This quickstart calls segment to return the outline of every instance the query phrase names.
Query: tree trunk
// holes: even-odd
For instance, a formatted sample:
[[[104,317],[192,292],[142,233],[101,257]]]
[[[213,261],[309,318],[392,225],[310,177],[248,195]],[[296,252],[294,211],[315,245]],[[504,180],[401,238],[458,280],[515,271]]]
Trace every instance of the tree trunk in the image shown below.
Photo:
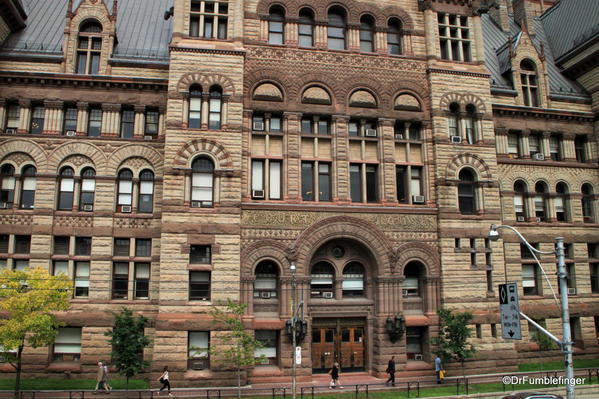
[[[23,344],[18,347],[17,354],[16,376],[15,382],[14,397],[16,399],[18,399],[20,395],[21,378],[22,362],[22,353],[24,345]]]
[[[128,374],[126,376],[126,396],[128,399],[129,395],[129,378],[130,378]]]
[[[241,371],[239,365],[238,366],[237,370],[238,372],[238,398],[241,398]]]

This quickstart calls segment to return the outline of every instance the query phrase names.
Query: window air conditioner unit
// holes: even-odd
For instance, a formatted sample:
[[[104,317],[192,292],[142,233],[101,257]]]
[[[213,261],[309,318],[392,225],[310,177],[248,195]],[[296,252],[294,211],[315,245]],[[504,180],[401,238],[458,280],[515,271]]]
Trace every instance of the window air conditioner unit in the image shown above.
[[[568,288],[568,295],[577,295],[577,291],[576,288]]]
[[[190,368],[193,370],[202,370],[206,368],[206,360],[204,359],[195,359],[190,362]]]
[[[425,196],[421,195],[413,195],[412,198],[412,202],[415,203],[424,203],[425,201]]]
[[[540,217],[536,217],[535,221],[537,222],[541,222],[542,220],[542,218]]]
[[[396,133],[394,136],[396,140],[400,140],[404,138],[403,136],[404,135],[400,133]]]
[[[269,299],[270,297],[270,292],[266,291],[262,291],[264,292],[260,292],[260,297],[265,299]]]
[[[525,217],[523,216],[517,216],[516,218],[517,222],[523,222],[525,221]]]
[[[377,132],[376,129],[365,129],[365,136],[368,137],[375,137],[377,136]]]
[[[71,137],[76,136],[76,131],[72,130],[67,130],[65,133],[66,136],[70,136]]]
[[[11,134],[13,135],[17,133],[17,129],[15,128],[6,128],[5,130],[5,134]]]
[[[264,197],[264,190],[252,190],[252,197],[258,199],[263,199]]]
[[[144,140],[150,140],[148,141],[154,140],[154,135],[144,135]]]
[[[418,360],[422,361],[423,359],[423,355],[421,354],[415,354],[414,356],[414,360]]]
[[[191,207],[201,207],[201,202],[199,201],[191,201]]]
[[[543,153],[537,153],[533,154],[533,159],[538,161],[542,161],[545,160],[545,157]]]
[[[462,138],[459,136],[451,136],[451,142],[456,144],[460,144],[462,142]]]
[[[332,299],[334,297],[334,293],[332,292],[324,292],[323,294],[323,298],[328,299]]]
[[[83,207],[83,211],[87,211],[88,212],[93,211],[93,205],[91,204],[84,204]]]
[[[128,205],[125,205],[121,206],[121,212],[124,213],[131,213],[132,211],[132,206]]]
[[[263,131],[265,127],[265,126],[264,122],[253,122],[253,130],[259,131]]]
[[[8,207],[8,203],[6,202],[0,202],[0,209],[7,209]]]

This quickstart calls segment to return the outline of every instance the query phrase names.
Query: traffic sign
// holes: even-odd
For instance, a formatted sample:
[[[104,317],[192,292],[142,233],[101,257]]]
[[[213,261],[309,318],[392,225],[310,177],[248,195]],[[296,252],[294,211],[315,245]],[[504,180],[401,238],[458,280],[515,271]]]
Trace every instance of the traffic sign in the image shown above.
[[[296,365],[301,365],[301,361],[302,357],[301,353],[302,349],[301,346],[297,346],[296,348],[295,357],[295,361]]]
[[[521,340],[522,338],[520,319],[520,314],[518,296],[518,290],[517,283],[499,284],[499,291],[500,307],[502,331],[502,337],[505,339],[514,339]]]

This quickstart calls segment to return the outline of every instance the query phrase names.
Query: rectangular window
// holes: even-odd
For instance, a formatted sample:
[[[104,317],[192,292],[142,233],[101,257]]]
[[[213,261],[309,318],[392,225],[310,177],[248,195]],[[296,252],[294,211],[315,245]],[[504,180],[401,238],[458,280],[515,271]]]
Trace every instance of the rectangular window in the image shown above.
[[[514,133],[510,133],[509,135],[508,133],[508,154],[513,158],[518,158],[520,152],[519,149],[519,137],[518,135]]]
[[[222,39],[227,39],[227,23],[228,5],[227,1],[214,1],[192,0],[190,8],[190,26],[189,35],[192,37],[202,37],[206,39],[211,39],[215,38]]]
[[[53,254],[56,255],[68,255],[69,253],[70,241],[70,237],[66,236],[55,236],[54,239],[54,245]]]
[[[588,243],[587,246],[588,257],[591,258],[595,258],[599,259],[599,243]]]
[[[396,166],[396,187],[397,199],[399,203],[409,203],[408,195],[407,182],[407,167],[403,166]]]
[[[534,259],[533,253],[525,244],[521,243],[520,246],[520,255],[522,259]],[[539,248],[539,244],[537,243],[530,243],[532,247],[538,250]]]
[[[135,263],[134,268],[134,299],[148,299],[149,297],[150,266],[150,263]]]
[[[591,285],[591,289],[592,293],[599,293],[599,263],[590,263],[590,271]]]
[[[260,364],[277,365],[277,349],[278,345],[277,332],[276,330],[255,330],[255,339],[261,343],[263,347],[255,350],[255,358],[261,358]]]
[[[152,213],[153,209],[153,198],[154,180],[142,180],[139,184],[138,210],[139,213]]]
[[[29,133],[32,134],[42,134],[44,125],[45,109],[43,105],[32,106],[31,117]]]
[[[57,276],[61,274],[68,276],[68,261],[53,261],[53,266],[52,275]]]
[[[531,157],[538,153],[542,153],[540,146],[541,138],[540,140],[540,135],[536,134],[530,134],[528,139],[529,143],[529,153]]]
[[[75,242],[75,255],[80,256],[90,256],[91,254],[92,238],[90,237],[76,237]]]
[[[29,254],[30,252],[31,240],[31,236],[27,235],[17,235],[15,236],[14,253],[17,254]]]
[[[71,106],[69,106],[64,109],[63,134],[75,134],[72,132],[76,132],[77,126],[78,108]]]
[[[318,121],[317,125],[317,134],[322,135],[330,135],[330,122],[329,120],[320,118]]]
[[[268,43],[271,44],[280,45],[284,44],[284,22],[280,21],[270,20],[268,23]]]
[[[190,250],[190,264],[212,264],[211,253],[211,245],[191,245]]]
[[[113,262],[113,282],[112,299],[128,299],[128,286],[129,268],[129,264],[125,262]]]
[[[138,257],[151,257],[151,250],[152,240],[150,239],[145,239],[137,238],[135,241],[135,256]]]
[[[581,136],[579,135],[575,137],[575,150],[576,160],[579,162],[587,162],[586,150],[587,146],[587,136]]]
[[[148,136],[155,136],[158,134],[159,126],[159,111],[146,111],[145,118],[144,135]]]
[[[312,118],[302,118],[301,121],[301,133],[306,134],[310,134],[314,133],[313,128]]]
[[[491,323],[493,324],[490,324],[491,328],[491,335],[493,338],[497,338],[497,325],[495,323]]]
[[[367,202],[377,202],[379,198],[378,191],[378,173],[377,169],[378,169],[376,165],[366,165],[366,190]]]
[[[532,264],[526,264],[522,266],[522,281],[523,291],[524,295],[540,295],[537,266]]]
[[[277,161],[269,160],[269,199],[281,199],[281,184],[282,180],[281,169],[281,161]]]
[[[439,32],[441,53],[441,57],[447,60],[462,61],[471,62],[471,41],[469,23],[467,16],[461,16],[452,14],[438,13]]]
[[[85,298],[89,296],[90,278],[90,262],[85,262],[77,261],[74,265],[74,281],[75,279],[74,297],[79,298]]]
[[[346,48],[345,36],[346,32],[344,27],[333,27],[335,26],[327,26],[328,44],[328,48],[334,50],[345,50]]]
[[[313,47],[313,25],[310,23],[306,23],[302,24],[302,18],[300,15],[300,24],[298,24],[298,43],[299,47]]]
[[[135,115],[135,111],[132,109],[123,109],[121,113],[121,117],[120,136],[122,138],[133,138],[134,133]]]
[[[190,331],[188,334],[188,369],[195,370],[209,369],[210,337],[210,333],[206,331]]]
[[[89,109],[89,116],[87,134],[90,137],[98,137],[101,135],[102,123],[102,109],[100,108],[94,107]]]
[[[423,195],[422,186],[422,168],[418,167],[411,167],[411,178],[410,185],[411,195],[414,196],[421,196]]]
[[[81,352],[81,337],[82,329],[74,327],[60,327],[54,342],[53,349],[53,361],[79,361]]]
[[[115,238],[114,241],[113,256],[126,257],[128,257],[130,253],[130,239],[128,238]]]
[[[551,135],[549,139],[550,155],[552,160],[554,161],[558,161],[562,160],[561,154],[560,152],[561,138],[555,135]]]
[[[19,127],[20,111],[20,107],[18,104],[10,103],[12,104],[7,104],[6,119],[6,128],[11,128],[16,129]]]
[[[204,300],[202,301],[210,300],[210,272],[200,271],[189,271],[189,300]]]
[[[362,181],[361,170],[360,165],[351,164],[349,172],[350,172],[350,196],[352,202],[362,202]]]
[[[302,200],[307,201],[314,201],[314,162],[302,162],[301,167],[301,174]]]
[[[331,201],[331,185],[330,164],[326,163],[319,163],[318,168],[318,177],[319,197],[319,201]]]

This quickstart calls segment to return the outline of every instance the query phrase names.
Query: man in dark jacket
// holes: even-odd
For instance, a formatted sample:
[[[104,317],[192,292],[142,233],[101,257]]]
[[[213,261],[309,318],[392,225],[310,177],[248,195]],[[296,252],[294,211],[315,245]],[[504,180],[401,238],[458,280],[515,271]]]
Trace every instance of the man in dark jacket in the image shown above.
[[[395,362],[394,357],[396,356],[392,356],[388,363],[388,367],[387,367],[386,371],[389,375],[389,377],[387,381],[386,380],[386,384],[387,386],[390,382],[392,386],[395,386],[395,370],[396,372],[395,366]]]

